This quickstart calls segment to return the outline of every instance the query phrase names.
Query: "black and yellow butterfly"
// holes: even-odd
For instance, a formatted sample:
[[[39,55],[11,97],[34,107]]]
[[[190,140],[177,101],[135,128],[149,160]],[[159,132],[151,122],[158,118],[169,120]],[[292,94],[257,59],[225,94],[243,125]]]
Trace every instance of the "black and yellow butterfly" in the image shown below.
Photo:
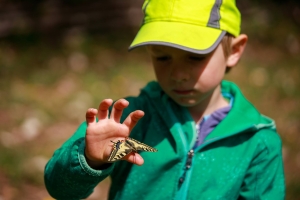
[[[156,149],[134,139],[128,137],[124,139],[126,140],[119,140],[116,142],[110,141],[113,143],[114,143],[113,149],[109,157],[108,161],[114,161],[122,159],[123,157],[132,152],[136,152],[140,150],[142,151],[157,152],[157,149]]]

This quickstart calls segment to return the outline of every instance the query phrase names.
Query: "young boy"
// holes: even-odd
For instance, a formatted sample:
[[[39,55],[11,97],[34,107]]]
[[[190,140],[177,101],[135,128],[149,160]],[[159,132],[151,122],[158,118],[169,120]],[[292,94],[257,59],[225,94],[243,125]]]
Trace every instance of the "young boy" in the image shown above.
[[[107,98],[101,102],[98,109],[87,109],[86,120],[63,146],[55,152],[45,169],[45,184],[50,194],[56,199],[80,199],[85,198],[92,193],[94,187],[107,176],[111,175],[110,199],[268,199],[284,199],[285,191],[280,139],[276,131],[274,122],[261,114],[247,101],[235,84],[222,80],[226,71],[237,64],[247,43],[247,36],[240,33],[240,14],[233,0],[146,0],[143,6],[145,15],[143,23],[130,49],[146,45],[152,59],[157,82],[151,82],[143,89],[138,97],[130,97],[118,100],[113,105],[113,100]],[[129,137],[156,148],[159,152],[130,153],[122,159],[126,161],[109,162],[108,159],[113,149],[113,143]]]

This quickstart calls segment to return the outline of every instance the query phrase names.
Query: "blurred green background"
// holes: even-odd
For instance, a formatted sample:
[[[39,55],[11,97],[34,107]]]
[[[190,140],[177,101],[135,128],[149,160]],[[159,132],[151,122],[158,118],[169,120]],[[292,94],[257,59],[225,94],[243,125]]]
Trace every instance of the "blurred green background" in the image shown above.
[[[24,0],[0,1],[0,200],[17,200],[21,199],[40,200],[52,199],[44,188],[43,177],[44,166],[55,150],[70,136],[84,119],[86,108],[96,107],[103,98],[117,99],[129,95],[137,95],[141,87],[154,78],[149,57],[144,49],[137,50],[128,53],[127,48],[134,37],[142,19],[141,0],[112,1],[54,0]],[[238,66],[227,75],[226,79],[234,81],[239,85],[248,99],[264,114],[276,120],[278,130],[283,141],[283,152],[287,191],[287,199],[291,200],[300,199],[300,95],[299,91],[300,83],[300,7],[298,1],[267,1],[244,0],[237,2],[243,17],[242,32],[248,34],[249,42],[245,53]],[[106,199],[109,178],[99,185],[88,199]]]

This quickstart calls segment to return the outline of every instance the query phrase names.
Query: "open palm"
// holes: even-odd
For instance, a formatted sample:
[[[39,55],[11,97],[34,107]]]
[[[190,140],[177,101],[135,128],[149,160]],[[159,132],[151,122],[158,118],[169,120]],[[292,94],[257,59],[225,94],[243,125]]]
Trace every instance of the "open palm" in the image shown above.
[[[126,137],[128,137],[130,133],[133,128],[137,123],[139,119],[143,117],[144,112],[140,110],[137,110],[129,114],[122,124],[120,121],[123,111],[130,103],[124,99],[120,99],[114,103],[110,117],[108,117],[109,112],[109,108],[113,102],[111,99],[104,99],[100,104],[98,110],[93,108],[88,109],[86,113],[86,118],[87,126],[85,142],[86,142],[85,154],[88,162],[92,167],[98,167],[108,162],[108,159],[113,147],[112,141],[118,140],[118,139],[122,140]],[[122,159],[139,165],[143,164],[143,159],[137,154],[129,154]],[[96,121],[96,117],[98,117],[98,122]]]

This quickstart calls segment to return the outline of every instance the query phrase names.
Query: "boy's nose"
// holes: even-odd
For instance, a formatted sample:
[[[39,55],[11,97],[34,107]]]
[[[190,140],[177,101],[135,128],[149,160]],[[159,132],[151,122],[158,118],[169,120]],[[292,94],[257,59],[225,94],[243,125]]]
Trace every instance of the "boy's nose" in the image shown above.
[[[186,81],[190,79],[190,74],[188,68],[182,65],[174,65],[171,69],[171,74],[170,72],[171,78],[172,80],[179,83],[182,82]]]

